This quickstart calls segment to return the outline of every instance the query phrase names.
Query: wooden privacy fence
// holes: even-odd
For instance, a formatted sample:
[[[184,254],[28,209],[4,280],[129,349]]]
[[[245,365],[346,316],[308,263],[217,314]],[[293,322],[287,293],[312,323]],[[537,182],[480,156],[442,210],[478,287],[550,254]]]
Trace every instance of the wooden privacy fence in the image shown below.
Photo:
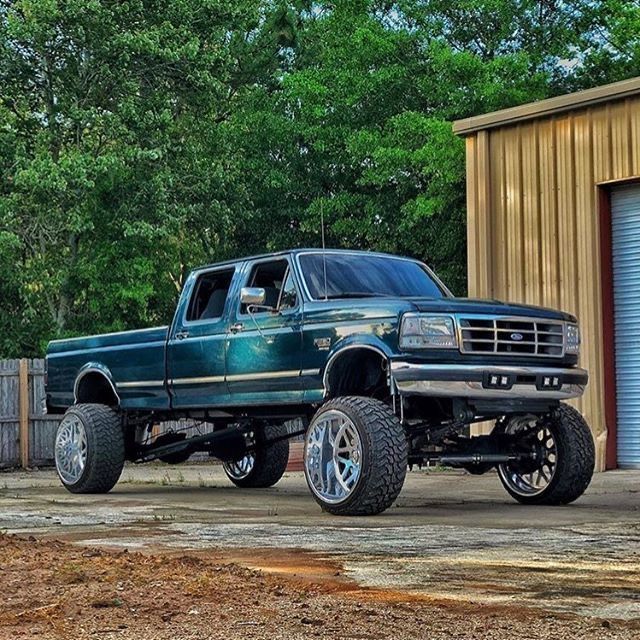
[[[44,415],[44,359],[11,359],[0,361],[0,467],[8,467],[52,464],[53,459],[53,445],[59,417]]]

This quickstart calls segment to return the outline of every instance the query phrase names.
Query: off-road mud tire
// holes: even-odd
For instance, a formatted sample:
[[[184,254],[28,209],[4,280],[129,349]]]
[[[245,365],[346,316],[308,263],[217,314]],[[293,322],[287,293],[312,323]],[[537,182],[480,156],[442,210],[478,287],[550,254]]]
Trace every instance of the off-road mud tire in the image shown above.
[[[84,469],[77,481],[71,484],[60,478],[66,489],[72,493],[83,494],[90,494],[107,493],[113,488],[120,478],[123,469],[125,458],[125,447],[121,416],[113,409],[103,404],[78,404],[69,408],[64,415],[73,414],[83,423],[87,440],[87,455]]]
[[[360,474],[355,486],[348,497],[341,503],[331,503],[324,501],[314,492],[305,465],[305,475],[314,498],[324,510],[335,515],[350,516],[362,516],[379,514],[389,508],[396,500],[403,486],[408,466],[408,444],[405,432],[399,420],[390,407],[382,402],[368,397],[348,396],[332,399],[325,403],[314,416],[311,425],[327,411],[337,410],[347,415],[355,426],[360,437],[362,449],[362,462]],[[305,442],[305,462],[307,446]]]

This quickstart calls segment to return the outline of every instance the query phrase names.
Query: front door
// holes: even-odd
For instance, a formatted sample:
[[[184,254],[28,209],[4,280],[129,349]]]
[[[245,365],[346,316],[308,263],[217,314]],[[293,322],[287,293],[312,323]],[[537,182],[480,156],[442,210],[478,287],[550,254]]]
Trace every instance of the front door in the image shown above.
[[[249,307],[240,303],[239,291],[231,311],[226,357],[227,381],[232,404],[264,404],[301,401],[302,395],[300,380],[302,311],[300,296],[287,258],[257,261],[247,264],[242,279],[242,286],[262,288],[266,291],[264,305]]]
[[[237,298],[235,291],[240,271],[233,267],[212,269],[195,275],[193,281],[187,284],[182,308],[178,309],[167,347],[167,370],[173,408],[202,407],[228,404],[229,395],[225,377],[225,348],[231,300]]]

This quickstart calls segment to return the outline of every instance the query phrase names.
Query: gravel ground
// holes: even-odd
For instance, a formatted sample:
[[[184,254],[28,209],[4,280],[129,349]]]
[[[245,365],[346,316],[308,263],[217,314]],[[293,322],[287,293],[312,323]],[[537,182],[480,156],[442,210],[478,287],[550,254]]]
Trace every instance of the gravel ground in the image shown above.
[[[172,640],[216,638],[237,639],[336,637],[379,639],[417,638],[454,639],[558,638],[638,639],[640,625],[546,614],[518,606],[500,607],[415,596],[392,590],[363,589],[340,577],[340,569],[322,564],[315,574],[312,561],[298,572],[273,574],[252,570],[229,561],[221,553],[146,553],[90,548],[66,543],[5,535],[0,538],[0,563],[2,567],[3,597],[0,606],[0,638],[80,639],[84,638]]]
[[[0,473],[0,532],[0,611],[0,640],[20,638],[135,638],[139,640],[197,638],[349,638],[571,639],[640,638],[640,472],[599,473],[583,498],[567,508],[525,508],[512,503],[493,475],[474,477],[458,473],[410,473],[396,506],[375,518],[335,518],[323,513],[311,498],[300,473],[288,473],[274,489],[242,490],[232,487],[217,465],[139,465],[127,467],[119,484],[108,496],[72,495],[63,490],[52,471]]]

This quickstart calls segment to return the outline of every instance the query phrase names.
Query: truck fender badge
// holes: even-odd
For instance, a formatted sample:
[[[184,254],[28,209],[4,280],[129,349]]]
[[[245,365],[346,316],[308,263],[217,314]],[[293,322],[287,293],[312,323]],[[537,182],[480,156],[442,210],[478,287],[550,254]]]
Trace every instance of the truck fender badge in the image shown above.
[[[511,340],[516,341],[522,341],[523,339],[523,335],[520,333],[511,333],[510,336]]]
[[[314,344],[317,349],[322,350],[326,350],[330,348],[331,340],[330,338],[317,338],[315,339],[314,340]]]

